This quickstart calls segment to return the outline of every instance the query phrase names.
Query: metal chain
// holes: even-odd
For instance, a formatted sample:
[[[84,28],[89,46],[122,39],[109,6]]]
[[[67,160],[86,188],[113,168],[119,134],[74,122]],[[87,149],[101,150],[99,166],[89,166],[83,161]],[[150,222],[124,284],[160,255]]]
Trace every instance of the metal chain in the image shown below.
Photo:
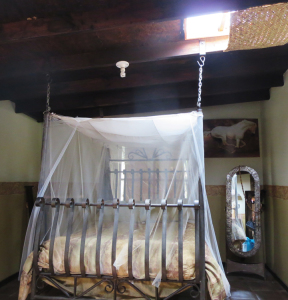
[[[198,92],[198,98],[197,105],[198,109],[201,109],[201,101],[202,85],[202,78],[203,68],[205,61],[205,56],[200,56],[200,63],[198,60],[197,62],[199,66],[199,75]]]
[[[257,213],[261,213],[262,211],[262,204],[260,204],[260,210],[258,211],[253,210],[252,206],[250,206],[250,204],[247,199],[245,193],[243,185],[240,166],[239,167],[239,172],[240,180],[242,188],[243,196],[244,194],[245,201],[249,209],[256,214]]]
[[[50,94],[51,86],[50,86],[52,81],[49,73],[46,74],[47,84],[47,92],[46,107],[46,111],[45,109],[44,114],[51,111],[50,102]]]

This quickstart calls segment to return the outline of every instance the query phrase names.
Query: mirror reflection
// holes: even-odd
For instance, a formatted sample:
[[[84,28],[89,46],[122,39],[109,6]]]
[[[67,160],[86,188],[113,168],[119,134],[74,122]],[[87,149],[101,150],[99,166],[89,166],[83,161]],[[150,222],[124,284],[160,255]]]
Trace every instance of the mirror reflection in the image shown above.
[[[231,239],[234,249],[235,247],[238,251],[247,252],[251,251],[255,245],[254,235],[255,231],[255,198],[254,193],[255,185],[254,180],[251,174],[244,171],[242,171],[235,174],[232,178],[231,192],[232,200],[232,235]]]

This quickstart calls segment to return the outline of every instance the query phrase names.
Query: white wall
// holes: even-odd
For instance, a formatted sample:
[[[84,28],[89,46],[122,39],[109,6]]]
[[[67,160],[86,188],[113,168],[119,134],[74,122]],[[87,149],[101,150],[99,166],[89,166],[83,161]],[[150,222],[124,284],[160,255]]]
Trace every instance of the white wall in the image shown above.
[[[23,114],[15,114],[12,102],[8,101],[0,101],[0,142],[1,140],[0,149],[0,182],[11,182],[38,181],[40,168],[41,154],[39,151],[41,148],[41,139],[42,125],[31,118]]]
[[[263,143],[263,158],[265,161],[265,167],[264,180],[265,184],[273,185],[286,186],[288,185],[288,152],[287,154],[288,146],[288,71],[285,72],[284,77],[285,86],[271,89],[271,97],[270,101],[264,102],[262,103],[263,125],[265,139]]]
[[[264,184],[266,185],[267,195],[265,199],[265,220],[266,260],[267,264],[277,275],[281,279],[288,285],[288,262],[287,258],[288,248],[288,241],[287,237],[288,221],[287,215],[288,211],[288,71],[285,72],[284,79],[284,86],[271,89],[271,96],[269,101],[263,102],[261,106],[262,110],[263,137],[263,162]]]
[[[41,153],[41,140],[42,125],[31,118],[22,114],[15,114],[13,104],[9,101],[0,101],[0,281],[18,272],[19,268],[22,249],[28,221],[28,211],[26,206],[25,185],[38,182],[40,169]]]

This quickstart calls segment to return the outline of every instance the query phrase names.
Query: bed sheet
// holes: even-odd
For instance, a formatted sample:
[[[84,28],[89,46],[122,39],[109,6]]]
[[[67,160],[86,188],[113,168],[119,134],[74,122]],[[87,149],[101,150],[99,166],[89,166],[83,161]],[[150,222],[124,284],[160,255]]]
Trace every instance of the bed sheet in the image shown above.
[[[226,298],[225,291],[221,277],[220,269],[218,264],[214,259],[206,244],[205,261],[206,276],[208,280],[208,289],[212,300],[222,300]],[[140,223],[135,225],[133,244],[132,264],[133,268],[133,276],[137,279],[143,279],[145,276],[145,225]],[[191,280],[195,278],[195,228],[193,223],[188,223],[183,238],[183,272],[184,280]],[[127,224],[119,224],[118,231],[116,253],[117,260],[121,256],[120,264],[117,268],[117,277],[128,277],[128,241]],[[103,228],[100,253],[100,267],[102,275],[112,275],[111,260],[112,238],[113,225],[112,224]],[[150,260],[149,262],[150,278],[155,278],[161,268],[161,226],[158,226],[158,230],[153,233],[154,237],[150,244]],[[95,264],[96,254],[96,237],[94,228],[90,228],[87,232],[85,243],[85,248],[84,261],[86,274],[96,274],[96,268]],[[176,231],[174,238],[167,241],[167,279],[178,280],[178,236]],[[69,264],[71,274],[80,274],[80,256],[81,232],[71,235],[69,254]],[[21,277],[19,295],[19,300],[25,300],[30,291],[32,275],[32,267],[33,253],[27,259],[22,272]],[[54,271],[60,274],[64,274],[64,253],[66,236],[60,236],[55,239],[53,258]],[[39,255],[38,264],[40,269],[47,269],[49,265],[49,253],[50,239],[41,246]],[[86,289],[98,281],[99,279],[86,278],[78,279],[77,286],[77,295],[79,295]],[[160,297],[165,297],[181,286],[176,283],[161,283],[159,290]],[[72,278],[61,277],[57,277],[57,281],[64,289],[73,294]],[[151,282],[135,283],[135,284],[149,296],[154,298],[154,287]],[[89,292],[87,296],[104,299],[103,297],[111,298],[111,294],[106,294],[103,287],[98,287]],[[139,297],[136,291],[130,288],[120,297]]]

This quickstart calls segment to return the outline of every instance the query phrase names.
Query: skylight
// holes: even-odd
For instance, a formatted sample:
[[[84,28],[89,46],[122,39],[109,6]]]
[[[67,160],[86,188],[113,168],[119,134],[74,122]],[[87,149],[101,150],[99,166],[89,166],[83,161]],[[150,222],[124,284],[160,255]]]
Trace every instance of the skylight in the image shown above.
[[[228,36],[230,27],[230,13],[216,13],[218,14],[213,14],[201,16],[193,17],[185,19],[184,25],[185,37],[186,40],[208,38],[213,37]]]

